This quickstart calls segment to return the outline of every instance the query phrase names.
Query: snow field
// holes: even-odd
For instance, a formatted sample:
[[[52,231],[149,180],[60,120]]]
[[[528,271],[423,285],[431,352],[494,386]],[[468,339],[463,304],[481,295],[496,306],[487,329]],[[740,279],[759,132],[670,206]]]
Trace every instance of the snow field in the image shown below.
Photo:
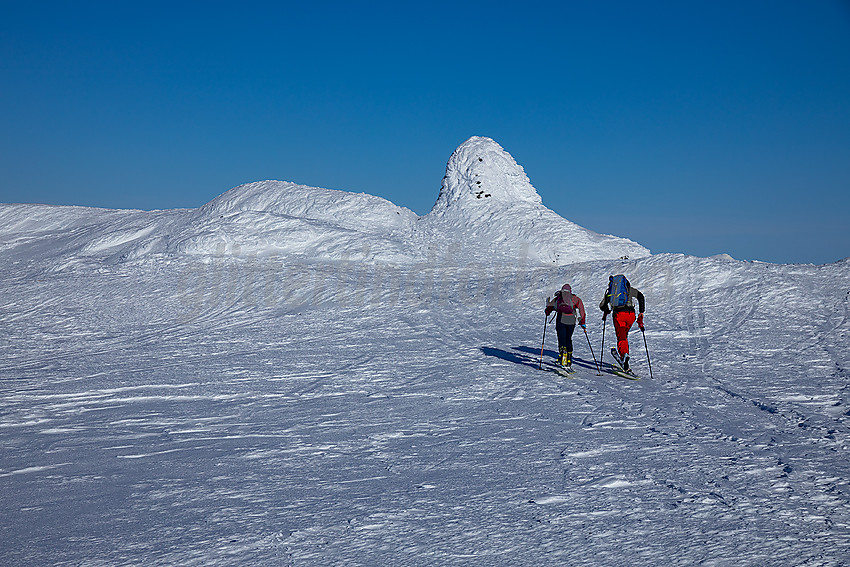
[[[521,167],[493,139],[473,137],[452,154],[435,208],[423,217],[376,197],[270,181],[241,185],[196,210],[124,211],[31,205],[0,206],[0,565],[575,565],[844,566],[850,556],[850,464],[848,452],[848,324],[850,260],[826,266],[787,266],[655,254],[631,241],[586,230],[546,209]],[[588,310],[588,334],[598,358],[614,344],[613,327],[604,327],[597,306],[611,274],[624,273],[647,297],[646,332],[655,379],[650,379],[641,333],[631,332],[632,365],[643,378],[634,382],[597,371],[582,330],[573,335],[577,374],[567,379],[552,371],[556,348],[555,328],[547,328],[543,372],[539,368],[545,298],[568,282]]]
[[[0,344],[0,416],[2,511],[0,562],[10,565],[304,565],[327,564],[374,565],[844,565],[850,548],[847,403],[847,296],[836,295],[835,281],[847,281],[848,262],[825,266],[782,266],[664,255],[629,261],[597,261],[558,268],[405,266],[350,262],[310,263],[225,255],[47,270],[29,264],[1,279],[3,340]],[[596,307],[609,274],[623,272],[647,295],[647,335],[656,379],[649,380],[640,332],[631,333],[634,366],[645,378],[637,382],[597,375],[582,332],[573,336],[579,371],[573,380],[537,369],[545,297],[568,281],[587,306],[589,334],[598,357],[603,325]],[[556,347],[554,328],[547,329],[545,362],[552,363]]]

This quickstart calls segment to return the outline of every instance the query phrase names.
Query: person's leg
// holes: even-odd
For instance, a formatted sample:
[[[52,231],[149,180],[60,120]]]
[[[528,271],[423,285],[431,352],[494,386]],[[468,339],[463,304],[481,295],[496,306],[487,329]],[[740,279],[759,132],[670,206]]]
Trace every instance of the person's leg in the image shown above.
[[[573,346],[572,341],[572,336],[575,329],[575,324],[570,325],[565,325],[566,329],[565,330],[566,340],[565,344],[566,348],[566,364],[564,365],[570,366],[572,361]]]
[[[558,338],[559,350],[558,363],[565,366],[565,357],[566,347],[570,339],[567,330],[567,326],[559,321],[556,321],[556,331]]]
[[[636,318],[636,314],[631,311],[619,311],[614,314],[613,320],[615,331],[617,338],[617,349],[621,360],[629,354],[628,333]]]

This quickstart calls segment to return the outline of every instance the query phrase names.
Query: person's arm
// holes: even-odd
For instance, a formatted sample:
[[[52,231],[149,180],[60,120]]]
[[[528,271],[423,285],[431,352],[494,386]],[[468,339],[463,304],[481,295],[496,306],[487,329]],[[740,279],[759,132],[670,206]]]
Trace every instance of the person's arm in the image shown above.
[[[554,309],[556,298],[554,297],[550,299],[547,298],[547,303],[545,308],[545,312],[547,316],[551,314]]]
[[[638,309],[640,314],[644,313],[645,309],[645,298],[643,294],[638,289],[632,288],[633,295],[638,301]]]
[[[586,315],[584,306],[582,301],[579,297],[574,295],[574,307],[577,308],[581,316],[579,323],[582,326],[584,326],[586,321]]]
[[[644,329],[644,323],[645,299],[644,295],[640,291],[636,289],[632,288],[632,292],[638,301],[638,307],[639,313],[637,319],[637,323],[639,328],[643,331]]]

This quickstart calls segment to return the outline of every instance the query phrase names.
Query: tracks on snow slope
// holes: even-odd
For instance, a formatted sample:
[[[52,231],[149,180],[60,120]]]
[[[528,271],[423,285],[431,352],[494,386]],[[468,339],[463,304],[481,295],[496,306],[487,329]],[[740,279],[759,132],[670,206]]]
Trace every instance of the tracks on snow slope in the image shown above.
[[[131,277],[52,277],[33,293],[23,286],[10,286],[20,306],[35,297],[65,297],[67,312],[53,316],[56,307],[13,316],[4,350],[18,361],[0,369],[4,385],[1,435],[6,446],[0,479],[20,499],[7,501],[2,511],[13,527],[35,522],[51,528],[34,535],[11,529],[6,536],[29,543],[29,556],[67,565],[95,556],[112,563],[141,555],[151,565],[196,562],[215,565],[241,558],[259,564],[334,562],[354,557],[362,563],[500,564],[508,557],[540,564],[678,564],[740,560],[756,563],[837,565],[848,544],[847,423],[840,395],[842,377],[815,369],[804,380],[794,367],[753,364],[744,355],[761,340],[789,346],[799,336],[784,328],[771,335],[768,309],[742,307],[749,282],[770,279],[774,269],[655,257],[637,262],[595,264],[522,274],[499,286],[446,269],[438,302],[423,301],[420,288],[385,278],[360,295],[369,274],[312,267],[255,295],[267,272],[238,269],[217,279],[212,271],[199,279],[206,286],[183,287],[204,300],[197,306],[181,300],[179,273],[140,270]],[[659,380],[630,383],[584,373],[570,382],[484,353],[482,347],[539,349],[541,299],[566,280],[575,282],[592,314],[594,284],[619,270],[634,272],[649,300],[648,336]],[[846,302],[840,310],[812,321],[802,329],[813,340],[846,332]],[[817,268],[790,274],[818,305],[832,306]],[[722,320],[714,310],[725,289],[739,298],[721,335],[706,332],[698,323]],[[718,358],[702,367],[676,356],[692,344],[709,345]],[[27,328],[51,329],[55,335],[78,332],[78,339],[28,341]],[[675,289],[689,277],[701,292],[682,297]],[[14,561],[17,546],[4,545],[6,559]],[[326,298],[343,297],[342,308]],[[82,518],[72,526],[62,517]]]

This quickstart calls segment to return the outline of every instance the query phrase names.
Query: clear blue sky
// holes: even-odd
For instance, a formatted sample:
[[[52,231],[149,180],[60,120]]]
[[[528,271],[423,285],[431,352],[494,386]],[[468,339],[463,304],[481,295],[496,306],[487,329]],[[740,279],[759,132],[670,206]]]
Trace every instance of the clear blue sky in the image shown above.
[[[522,164],[547,206],[573,221],[600,232],[630,237],[655,251],[705,255],[727,252],[738,258],[783,262],[831,262],[850,255],[850,0],[613,1],[503,2],[49,2],[37,1],[1,3],[0,36],[0,202],[32,202],[146,209],[198,206],[238,184],[267,178],[375,194],[425,215],[436,199],[447,159],[455,147],[474,134],[493,137]]]

